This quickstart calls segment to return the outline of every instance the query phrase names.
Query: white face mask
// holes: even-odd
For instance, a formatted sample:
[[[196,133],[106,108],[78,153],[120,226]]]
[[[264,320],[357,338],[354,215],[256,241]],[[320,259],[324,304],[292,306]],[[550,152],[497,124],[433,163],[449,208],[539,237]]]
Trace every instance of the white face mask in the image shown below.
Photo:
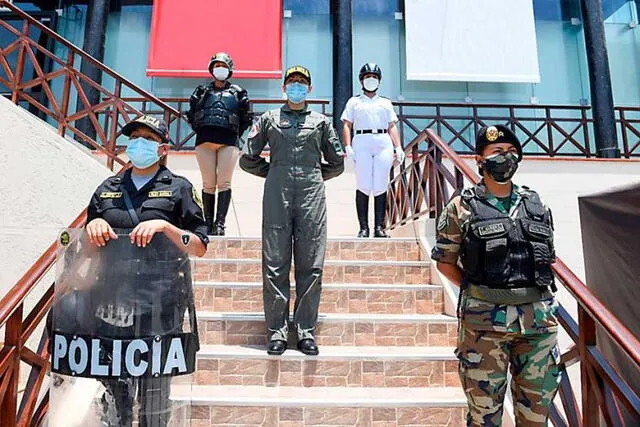
[[[217,68],[213,68],[213,75],[216,80],[222,81],[226,80],[229,76],[230,73],[228,69],[224,67],[215,67]]]
[[[380,83],[378,79],[374,77],[368,77],[363,80],[363,86],[366,91],[373,92],[377,90],[379,86],[379,82]]]

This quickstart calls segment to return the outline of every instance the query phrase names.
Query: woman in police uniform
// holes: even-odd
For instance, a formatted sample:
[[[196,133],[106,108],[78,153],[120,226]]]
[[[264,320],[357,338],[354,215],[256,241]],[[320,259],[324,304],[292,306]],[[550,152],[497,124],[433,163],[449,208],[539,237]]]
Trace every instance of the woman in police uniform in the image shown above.
[[[373,63],[367,63],[360,69],[359,78],[363,91],[363,95],[352,97],[347,103],[341,117],[343,124],[343,139],[347,156],[355,162],[357,186],[356,195],[356,207],[360,230],[357,237],[369,237],[368,210],[370,194],[374,196],[374,237],[388,237],[384,231],[384,220],[386,208],[386,194],[389,182],[389,172],[395,158],[402,164],[405,155],[402,149],[399,133],[396,124],[398,119],[389,100],[377,95],[382,73],[380,67]]]
[[[550,406],[557,391],[561,375],[560,354],[557,343],[557,305],[554,298],[555,286],[551,265],[555,259],[553,240],[553,224],[550,210],[542,204],[537,193],[524,186],[518,186],[511,181],[522,158],[521,143],[507,126],[497,125],[480,129],[476,142],[476,161],[484,179],[478,185],[464,190],[446,206],[438,221],[437,241],[432,253],[438,269],[453,283],[461,288],[458,311],[460,324],[456,353],[459,359],[459,374],[468,402],[467,426],[500,426],[502,422],[503,403],[507,386],[507,369],[511,370],[513,399],[516,425],[546,426]]]
[[[252,118],[247,91],[237,85],[230,83],[229,79],[233,73],[233,61],[227,53],[219,52],[212,57],[209,64],[209,70],[214,80],[195,89],[190,99],[190,110],[186,115],[196,134],[196,155],[202,176],[203,186],[202,196],[204,207],[204,213],[210,235],[224,236],[226,217],[231,200],[231,182],[239,155],[239,138],[251,124]],[[218,195],[217,214],[215,211],[216,191]]]
[[[208,245],[207,230],[198,196],[190,182],[186,179],[175,175],[163,165],[169,150],[169,143],[166,122],[149,116],[142,116],[124,127],[122,133],[130,138],[126,151],[133,167],[123,174],[109,178],[99,185],[89,204],[86,232],[90,241],[100,247],[107,245],[126,229],[131,244],[144,248],[149,244],[157,233],[161,233],[183,251],[194,256],[203,256]],[[170,378],[145,378],[140,383],[141,411],[139,422],[141,426],[166,426],[170,416],[169,401]],[[167,331],[180,331],[182,327],[181,316],[174,316],[176,306],[193,307],[193,297],[187,288],[187,302],[177,283],[168,285],[161,279],[150,282],[150,286],[159,286],[159,289],[148,289],[140,293],[155,301],[152,295],[162,293],[162,307],[151,307],[152,311],[161,313],[162,328]],[[120,379],[104,379],[103,383],[115,402],[119,426],[131,426],[134,395],[131,385]],[[111,333],[129,334],[133,325],[118,323],[118,313],[132,309],[128,307],[107,307],[97,311],[96,315]],[[142,313],[133,313],[138,324],[149,324],[151,315],[142,309]],[[154,301],[147,301],[128,305],[149,307]],[[104,275],[118,276],[118,269],[110,269]],[[183,280],[180,284],[190,287],[191,283]]]

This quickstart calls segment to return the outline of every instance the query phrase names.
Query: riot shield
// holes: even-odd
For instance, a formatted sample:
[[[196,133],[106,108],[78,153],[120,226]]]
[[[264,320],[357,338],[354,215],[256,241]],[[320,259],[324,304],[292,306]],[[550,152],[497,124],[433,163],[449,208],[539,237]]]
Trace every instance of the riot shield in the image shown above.
[[[49,331],[51,359],[51,380],[49,414],[49,425],[53,427],[96,426],[141,426],[156,427],[189,425],[190,413],[189,395],[195,366],[195,356],[199,347],[195,316],[190,258],[186,253],[162,234],[156,234],[144,249],[132,244],[128,235],[117,229],[118,239],[112,239],[103,247],[98,247],[89,241],[83,229],[69,229],[60,233],[54,301],[49,320]]]

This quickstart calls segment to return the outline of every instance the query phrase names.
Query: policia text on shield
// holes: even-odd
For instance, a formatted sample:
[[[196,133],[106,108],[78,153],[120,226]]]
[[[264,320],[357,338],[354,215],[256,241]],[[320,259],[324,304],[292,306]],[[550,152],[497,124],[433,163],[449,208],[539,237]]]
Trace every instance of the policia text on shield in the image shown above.
[[[169,424],[172,414],[169,396],[172,376],[189,372],[186,353],[193,359],[198,346],[189,255],[202,256],[206,252],[208,238],[199,195],[187,179],[175,175],[164,166],[169,149],[167,126],[163,120],[148,116],[142,116],[126,125],[121,132],[130,138],[126,151],[133,167],[123,174],[106,179],[96,190],[89,204],[84,247],[93,247],[100,260],[92,290],[71,292],[54,305],[53,327],[55,331],[53,367],[63,371],[68,368],[73,375],[100,377],[105,389],[102,401],[103,419],[108,425],[131,426],[134,420],[133,410],[137,399],[140,403],[137,419],[140,426],[164,427]],[[76,323],[79,330],[95,324],[88,334],[61,326],[57,320],[76,318],[69,313],[83,314],[83,321]],[[191,339],[182,335],[187,309],[189,315]],[[87,364],[75,363],[86,359]]]
[[[303,353],[311,355],[319,354],[314,337],[320,300],[323,266],[326,246],[327,224],[324,181],[340,175],[344,170],[343,150],[336,133],[327,117],[310,110],[305,100],[311,89],[311,74],[305,67],[295,66],[286,70],[283,89],[287,96],[287,103],[280,108],[266,112],[251,129],[240,162],[241,168],[247,172],[265,178],[263,205],[262,255],[264,308],[269,337],[268,354],[283,354],[287,347],[290,294],[290,273],[292,253],[295,261],[295,280],[297,299],[294,306],[293,319],[298,347]],[[270,147],[270,163],[260,156],[267,143]]]
[[[560,357],[557,341],[557,304],[554,298],[555,286],[551,266],[555,258],[552,213],[541,201],[537,193],[527,187],[514,184],[512,180],[522,156],[521,143],[507,126],[496,125],[480,129],[476,141],[476,160],[483,179],[478,185],[464,190],[445,207],[437,223],[437,241],[432,254],[439,270],[461,289],[458,310],[460,328],[456,353],[459,360],[459,374],[468,402],[467,426],[500,426],[502,422],[503,403],[507,386],[507,368],[511,371],[516,425],[546,426],[550,406],[557,391],[561,376]]]

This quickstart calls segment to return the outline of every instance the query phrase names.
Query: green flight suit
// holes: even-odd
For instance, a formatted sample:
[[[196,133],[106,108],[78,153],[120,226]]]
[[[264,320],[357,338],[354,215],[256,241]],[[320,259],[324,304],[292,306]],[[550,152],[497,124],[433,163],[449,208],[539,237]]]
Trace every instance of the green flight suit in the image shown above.
[[[297,333],[298,341],[312,337],[317,321],[326,244],[327,224],[324,181],[340,175],[344,171],[343,148],[328,117],[307,108],[295,112],[286,104],[281,108],[266,112],[252,128],[240,162],[241,169],[249,173],[266,178],[263,199],[263,231],[262,246],[263,292],[265,315],[270,340],[287,340],[290,292],[290,281],[289,276],[293,249],[297,300],[294,307],[293,320]],[[270,147],[270,162],[260,156],[267,143]]]

